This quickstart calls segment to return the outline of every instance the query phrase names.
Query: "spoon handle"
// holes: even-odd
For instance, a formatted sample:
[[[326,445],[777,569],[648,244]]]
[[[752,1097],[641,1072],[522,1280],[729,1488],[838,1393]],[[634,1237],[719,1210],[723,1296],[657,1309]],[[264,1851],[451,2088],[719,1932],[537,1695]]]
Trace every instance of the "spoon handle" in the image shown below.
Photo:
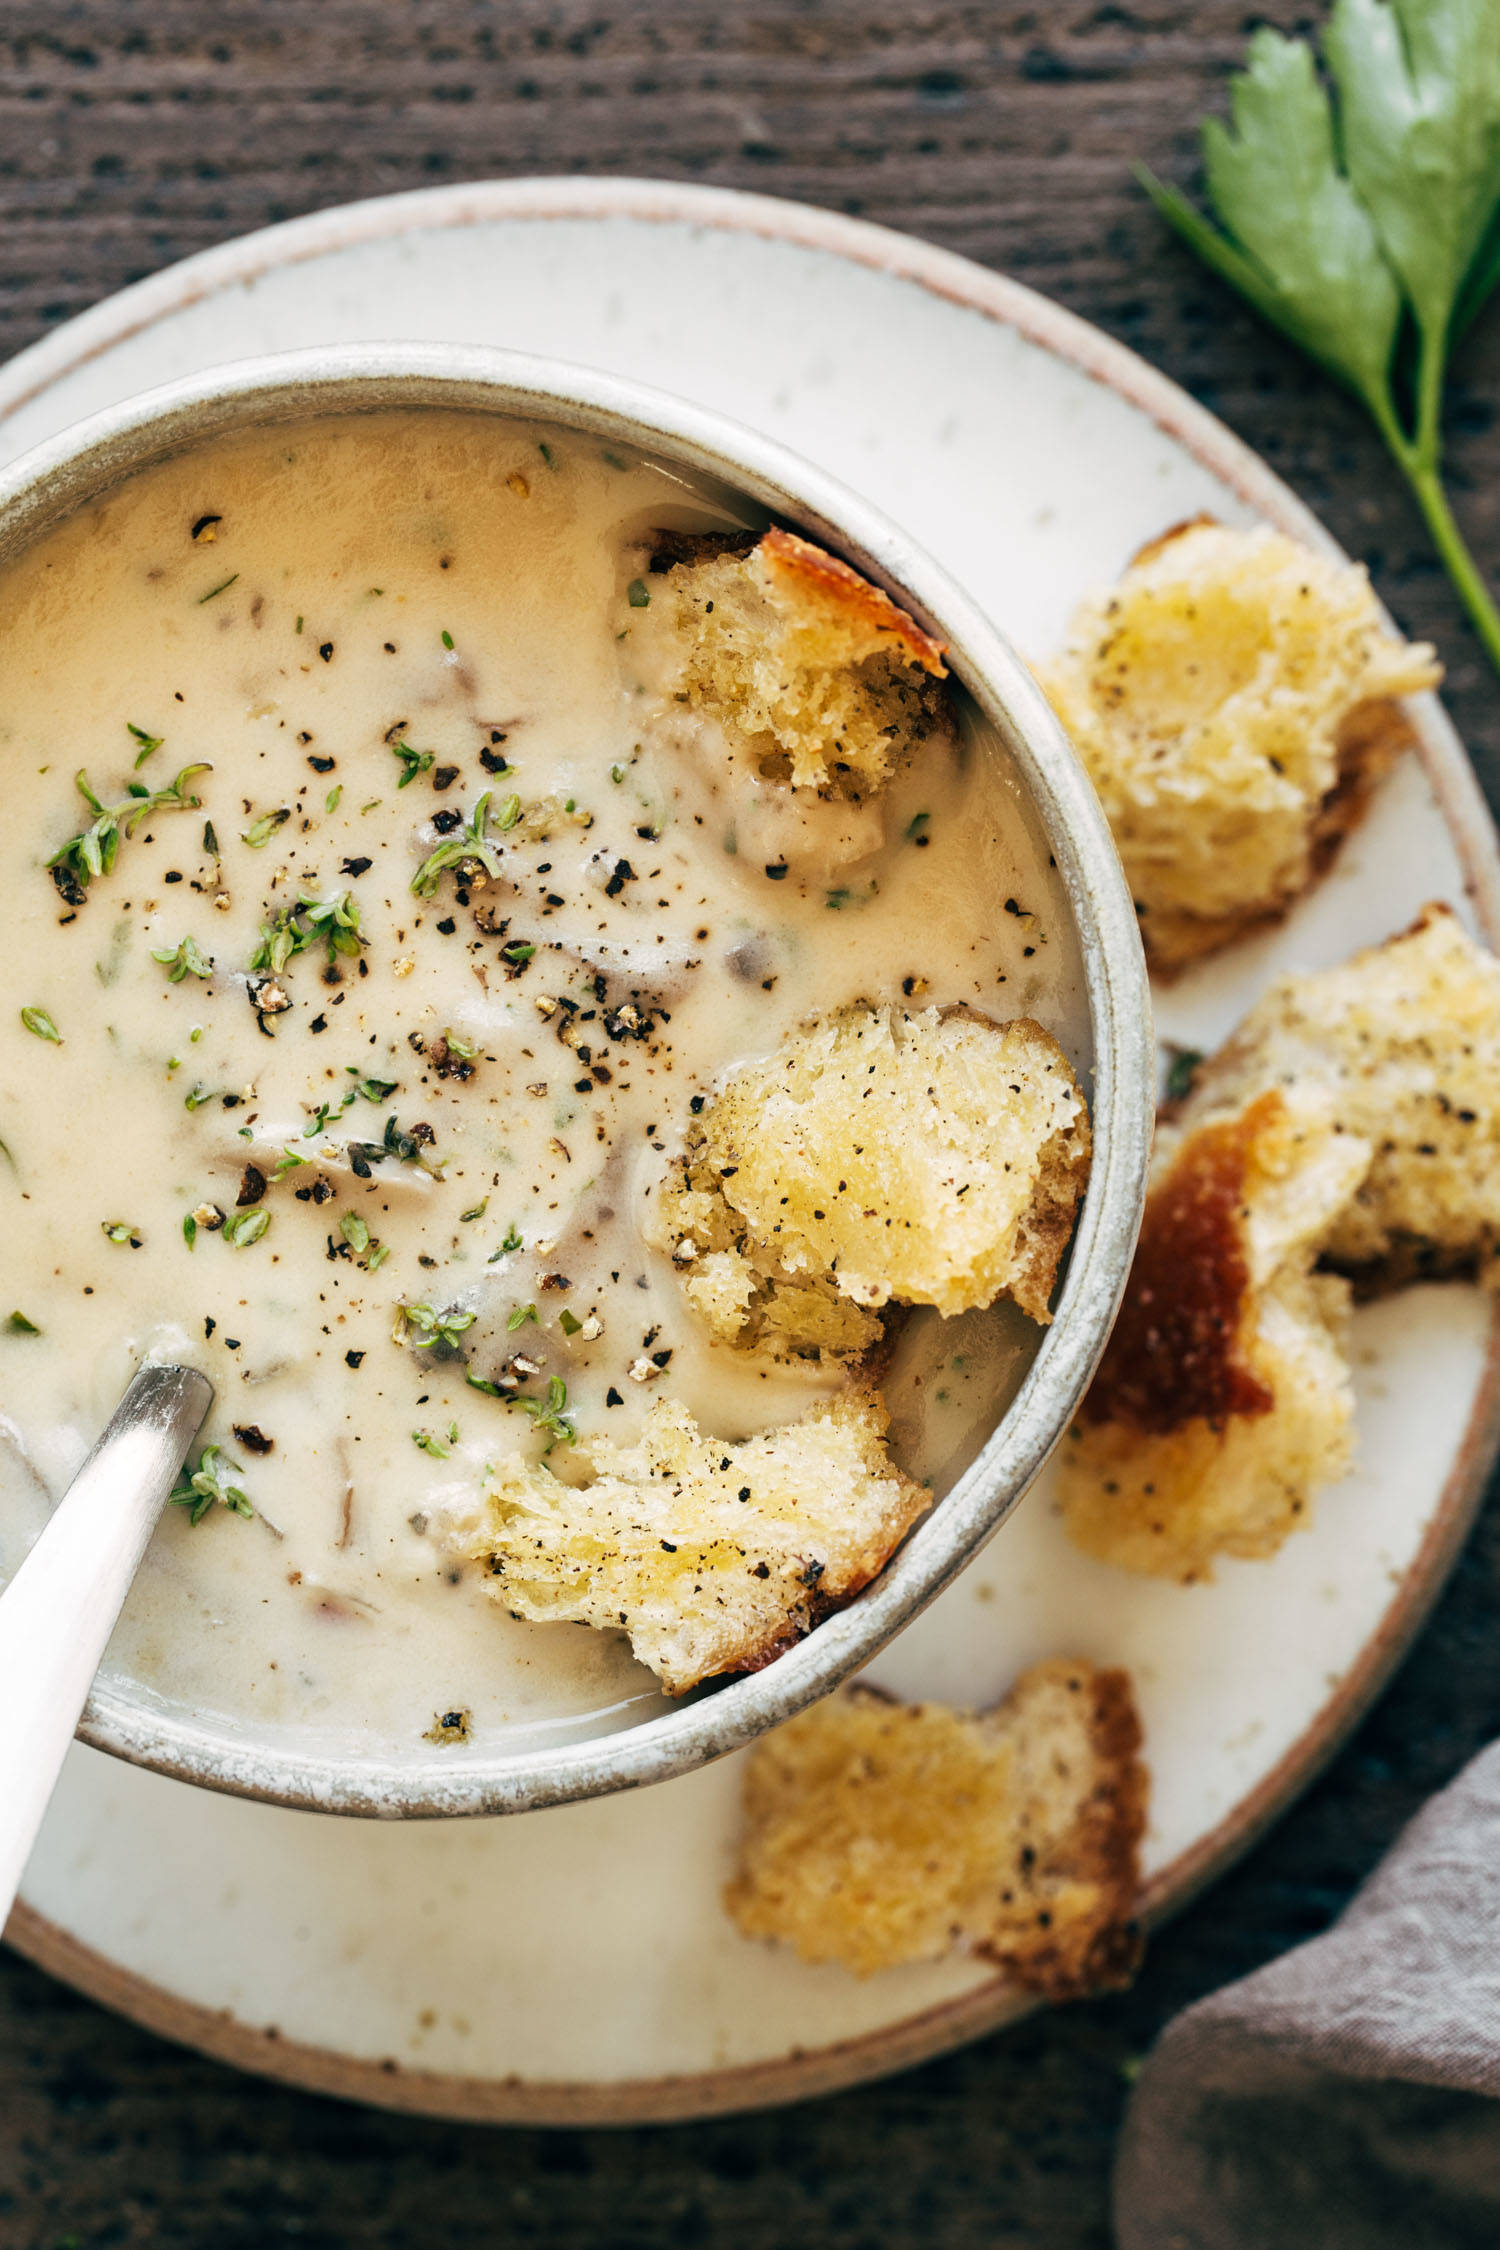
[[[104,1649],[185,1454],[213,1401],[212,1386],[196,1369],[151,1365],[137,1374],[70,1487],[0,1600],[0,1929],[4,1924]]]

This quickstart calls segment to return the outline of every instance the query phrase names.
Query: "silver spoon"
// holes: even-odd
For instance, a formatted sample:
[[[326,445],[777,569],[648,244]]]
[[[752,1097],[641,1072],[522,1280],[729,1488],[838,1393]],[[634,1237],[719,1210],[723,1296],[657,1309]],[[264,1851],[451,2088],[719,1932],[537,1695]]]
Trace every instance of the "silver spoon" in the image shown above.
[[[188,1450],[213,1401],[213,1387],[199,1371],[179,1366],[147,1366],[137,1374],[70,1487],[0,1600],[0,1924],[3,1928],[100,1660],[142,1556]]]

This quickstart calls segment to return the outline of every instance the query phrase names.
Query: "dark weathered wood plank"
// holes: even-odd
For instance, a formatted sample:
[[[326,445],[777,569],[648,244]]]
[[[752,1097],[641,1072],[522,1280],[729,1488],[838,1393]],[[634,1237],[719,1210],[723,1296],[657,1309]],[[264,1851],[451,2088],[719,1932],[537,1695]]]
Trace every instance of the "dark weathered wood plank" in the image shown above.
[[[232,10],[193,0],[8,0],[0,13],[0,356],[165,262],[260,224],[351,198],[466,177],[564,171],[648,173],[796,196],[908,229],[1016,274],[1103,325],[1182,381],[1267,455],[1371,567],[1403,624],[1438,641],[1450,666],[1450,703],[1486,774],[1500,781],[1500,703],[1411,511],[1361,418],[1166,241],[1128,176],[1134,156],[1191,180],[1196,126],[1256,19],[1297,28],[1321,10],[1229,0],[928,4],[928,0],[655,0],[650,7],[603,0],[255,0]],[[1160,1941],[1133,1994],[1050,2017],[893,2083],[773,2117],[627,2134],[490,2134],[365,2114],[237,2079],[107,2017],[8,1955],[0,1959],[0,2243],[10,2250],[173,2244],[173,2250],[404,2250],[439,2242],[640,2250],[706,2242],[754,2250],[801,2241],[846,2250],[1104,2250],[1107,2164],[1130,2061],[1184,2000],[1324,1926],[1415,1805],[1500,1725],[1500,1529],[1485,1521],[1415,1658],[1330,1776],[1242,1869]],[[1450,429],[1457,500],[1483,561],[1500,574],[1500,318],[1465,347]]]

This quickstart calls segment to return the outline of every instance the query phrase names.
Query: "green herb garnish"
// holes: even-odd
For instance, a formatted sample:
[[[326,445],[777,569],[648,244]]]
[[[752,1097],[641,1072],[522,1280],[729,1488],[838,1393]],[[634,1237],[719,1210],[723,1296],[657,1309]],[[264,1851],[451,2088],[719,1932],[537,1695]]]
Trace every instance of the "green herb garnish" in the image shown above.
[[[1167,1100],[1176,1101],[1185,1098],[1191,1091],[1196,1071],[1204,1059],[1201,1052],[1185,1048],[1174,1050],[1169,1066],[1166,1083]]]
[[[213,600],[237,582],[240,574],[234,573],[208,590],[205,594],[198,598],[198,606],[202,606]]]
[[[81,903],[82,893],[92,879],[113,871],[121,837],[132,838],[142,820],[153,812],[197,808],[202,800],[188,793],[188,785],[197,774],[211,770],[207,763],[201,762],[182,767],[170,784],[151,792],[141,783],[130,782],[126,799],[110,807],[96,795],[83,768],[75,775],[75,783],[95,817],[92,825],[62,846],[46,863],[63,895],[73,904]]]
[[[576,1439],[576,1430],[566,1414],[567,1400],[567,1385],[560,1377],[549,1378],[545,1399],[517,1396],[507,1402],[529,1414],[538,1430],[549,1433],[549,1452],[552,1444],[560,1440],[572,1444]]]
[[[523,1247],[523,1239],[517,1226],[512,1222],[501,1245],[502,1254],[517,1251]]]
[[[403,789],[418,776],[431,768],[435,760],[435,753],[429,750],[418,750],[403,740],[389,745],[393,753],[402,766],[403,770],[397,783],[397,789]]]
[[[450,632],[444,628],[441,634],[442,645],[447,651],[452,651],[455,645],[454,640]]]
[[[488,1200],[487,1196],[476,1205],[460,1214],[461,1224],[481,1219],[485,1214]]]
[[[328,793],[325,799],[325,811],[329,814],[335,812],[340,802],[342,794],[342,785],[335,785]]]
[[[5,1325],[10,1333],[21,1335],[38,1336],[44,1332],[22,1312],[16,1309],[10,1315]]]
[[[488,839],[487,830],[491,792],[485,792],[479,797],[470,820],[453,834],[446,837],[421,864],[412,878],[410,888],[415,895],[428,898],[435,895],[442,873],[470,861],[477,861],[492,878],[500,874],[500,861],[496,848]],[[503,829],[513,827],[520,814],[519,798],[509,797],[503,802],[496,824]]]
[[[565,1307],[559,1314],[559,1325],[565,1335],[571,1337],[579,1333],[583,1325],[582,1321]]]
[[[196,977],[207,978],[213,973],[213,962],[204,956],[192,935],[187,935],[173,948],[153,949],[152,958],[169,970],[169,982],[180,982],[190,974]]]
[[[456,1307],[440,1312],[427,1303],[398,1305],[394,1339],[409,1342],[417,1349],[432,1350],[444,1357],[456,1356],[457,1339],[473,1325],[476,1318],[474,1311]]]
[[[41,1008],[29,1006],[20,1009],[20,1020],[24,1028],[34,1035],[50,1043],[63,1044],[62,1037],[49,1014]]]
[[[362,933],[360,910],[351,892],[345,890],[326,900],[300,893],[295,904],[282,908],[271,922],[261,924],[260,940],[249,962],[250,972],[265,971],[278,976],[293,957],[322,943],[326,946],[330,965],[339,955],[356,956],[367,942]]]
[[[414,1443],[419,1449],[434,1457],[441,1458],[449,1458],[450,1448],[430,1433],[423,1431],[412,1431],[411,1435]]]
[[[501,947],[501,957],[513,967],[522,968],[535,956],[537,949],[536,944],[526,941],[514,941]]]
[[[369,1226],[362,1216],[352,1213],[346,1213],[340,1218],[339,1229],[343,1240],[357,1256],[363,1256],[370,1248],[371,1238]]]
[[[143,1239],[138,1230],[129,1223],[121,1221],[101,1222],[101,1230],[109,1241],[116,1246],[129,1245],[133,1247],[140,1247]]]
[[[247,831],[242,832],[242,841],[252,848],[262,849],[271,839],[292,817],[290,808],[278,808],[258,818]]]
[[[128,732],[140,746],[134,762],[135,770],[139,769],[154,753],[162,747],[165,738],[152,735],[142,728],[132,722],[126,722]]]
[[[528,1323],[539,1324],[539,1317],[535,1303],[529,1303],[512,1310],[507,1321],[507,1331],[513,1333]]]
[[[234,1513],[246,1519],[253,1518],[255,1511],[243,1489],[227,1480],[242,1473],[238,1464],[234,1463],[217,1443],[203,1446],[196,1467],[189,1473],[185,1467],[170,1497],[171,1504],[188,1508],[190,1524],[196,1526],[216,1503]]]
[[[235,1247],[249,1247],[264,1237],[271,1223],[272,1215],[262,1204],[232,1214],[226,1221],[221,1231],[224,1240]]]
[[[194,1214],[190,1212],[183,1217],[182,1227],[183,1239],[191,1252],[195,1247],[198,1225]]]
[[[630,608],[641,609],[650,605],[650,592],[644,581],[638,578],[631,581],[627,589],[627,598]]]
[[[1500,614],[1453,519],[1442,479],[1442,400],[1449,355],[1500,281],[1500,20],[1484,0],[1336,0],[1323,46],[1332,91],[1321,83],[1310,46],[1263,27],[1250,40],[1247,68],[1231,85],[1232,129],[1212,118],[1202,126],[1208,200],[1220,227],[1144,169],[1138,174],[1160,213],[1192,249],[1273,324],[1362,400],[1418,502],[1446,569],[1494,666],[1500,671]]]

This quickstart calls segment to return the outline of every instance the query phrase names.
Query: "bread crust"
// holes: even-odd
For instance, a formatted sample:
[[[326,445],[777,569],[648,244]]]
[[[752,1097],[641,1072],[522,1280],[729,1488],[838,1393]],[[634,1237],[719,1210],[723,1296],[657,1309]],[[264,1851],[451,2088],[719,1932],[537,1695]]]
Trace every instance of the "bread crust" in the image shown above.
[[[842,1691],[761,1740],[746,1767],[742,1845],[725,1904],[746,1935],[790,1943],[807,1960],[837,1961],[861,1975],[962,1947],[990,1961],[1015,1983],[1055,2001],[1128,1983],[1141,1951],[1134,1915],[1149,1785],[1129,1675],[1070,1659],[1034,1665],[994,1710],[973,1715],[938,1704],[906,1705],[863,1683]]]
[[[831,603],[864,628],[894,639],[908,661],[936,678],[947,677],[947,644],[930,636],[889,595],[836,556],[793,533],[773,525],[760,543],[761,553],[777,575],[804,594],[811,594]]]

